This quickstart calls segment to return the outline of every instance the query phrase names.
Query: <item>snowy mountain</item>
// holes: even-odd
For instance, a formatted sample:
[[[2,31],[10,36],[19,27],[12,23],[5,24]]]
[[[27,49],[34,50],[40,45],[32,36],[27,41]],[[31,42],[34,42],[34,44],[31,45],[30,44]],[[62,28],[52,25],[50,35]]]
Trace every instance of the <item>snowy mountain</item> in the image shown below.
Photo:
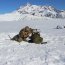
[[[20,6],[20,8],[10,13],[2,14],[0,16],[0,21],[7,21],[18,20],[26,18],[30,17],[28,18],[36,18],[37,16],[37,18],[41,17],[41,18],[45,17],[52,18],[65,18],[65,11],[62,11],[58,10],[51,6],[44,6],[36,5],[32,5],[28,3],[28,4],[24,6]]]
[[[19,10],[18,8],[18,12],[21,14],[21,13],[24,14],[29,14],[35,16],[47,17],[56,18],[65,18],[65,11],[62,11],[58,10],[51,6],[42,6],[36,5],[32,5],[28,3],[28,4],[22,7],[22,5]]]

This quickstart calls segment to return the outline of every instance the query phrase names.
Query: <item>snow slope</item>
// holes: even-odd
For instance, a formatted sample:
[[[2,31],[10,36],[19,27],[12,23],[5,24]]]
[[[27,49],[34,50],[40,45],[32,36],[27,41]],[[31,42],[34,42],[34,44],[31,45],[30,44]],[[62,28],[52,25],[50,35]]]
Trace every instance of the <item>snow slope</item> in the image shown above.
[[[64,29],[63,27],[65,23],[65,19],[59,19],[43,18],[37,18],[37,17],[35,18],[33,17],[29,19],[27,18],[21,19],[23,20],[14,21],[8,22],[10,21],[5,22],[5,21],[0,22],[0,65],[65,65],[65,27]],[[12,37],[17,34],[20,30],[22,28],[26,26],[29,26],[30,27],[39,29],[40,32],[42,37],[43,37],[44,41],[47,41],[47,44],[44,44],[40,45],[42,44],[28,43],[23,41],[20,43],[19,43],[15,41],[11,41],[8,36],[9,35]],[[62,29],[55,29],[57,25],[59,25],[63,28]]]
[[[4,14],[0,14],[0,21],[10,21],[19,20],[20,16],[21,15],[17,12],[15,11],[13,12]]]

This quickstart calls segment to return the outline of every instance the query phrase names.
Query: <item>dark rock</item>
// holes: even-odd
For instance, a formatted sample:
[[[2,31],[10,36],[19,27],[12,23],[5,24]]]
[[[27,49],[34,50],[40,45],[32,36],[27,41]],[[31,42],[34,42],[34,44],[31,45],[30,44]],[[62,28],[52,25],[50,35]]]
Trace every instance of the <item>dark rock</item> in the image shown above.
[[[61,29],[63,28],[59,25],[55,28],[57,29]]]

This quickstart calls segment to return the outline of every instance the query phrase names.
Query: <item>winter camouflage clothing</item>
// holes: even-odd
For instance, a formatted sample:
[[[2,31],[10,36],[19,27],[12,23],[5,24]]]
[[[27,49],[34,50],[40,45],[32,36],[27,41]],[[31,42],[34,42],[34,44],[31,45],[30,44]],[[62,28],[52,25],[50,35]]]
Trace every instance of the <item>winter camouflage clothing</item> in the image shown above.
[[[39,44],[43,42],[43,38],[41,37],[40,36],[39,32],[35,32],[37,33],[33,33],[31,37],[30,36],[31,42],[38,44]]]

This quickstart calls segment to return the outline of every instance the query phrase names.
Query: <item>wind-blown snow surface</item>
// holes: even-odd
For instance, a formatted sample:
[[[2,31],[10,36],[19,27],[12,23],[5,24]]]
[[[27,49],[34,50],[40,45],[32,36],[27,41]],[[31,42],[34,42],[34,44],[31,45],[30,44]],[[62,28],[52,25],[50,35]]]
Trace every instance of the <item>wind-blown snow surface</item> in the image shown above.
[[[65,27],[64,29],[63,27],[65,23],[65,19],[54,19],[46,18],[40,19],[34,18],[36,19],[31,19],[29,20],[25,19],[17,21],[13,21],[9,22],[11,21],[3,22],[5,21],[1,22],[0,23],[0,65],[65,65]],[[24,42],[18,43],[19,42],[9,40],[8,34],[9,35],[12,37],[17,34],[19,33],[17,32],[19,32],[21,28],[25,27],[26,26],[30,26],[30,27],[39,29],[40,32],[42,37],[43,37],[44,41],[47,41],[47,44],[41,44],[29,43],[22,41]],[[55,29],[57,25],[59,25],[63,28],[62,29]]]

